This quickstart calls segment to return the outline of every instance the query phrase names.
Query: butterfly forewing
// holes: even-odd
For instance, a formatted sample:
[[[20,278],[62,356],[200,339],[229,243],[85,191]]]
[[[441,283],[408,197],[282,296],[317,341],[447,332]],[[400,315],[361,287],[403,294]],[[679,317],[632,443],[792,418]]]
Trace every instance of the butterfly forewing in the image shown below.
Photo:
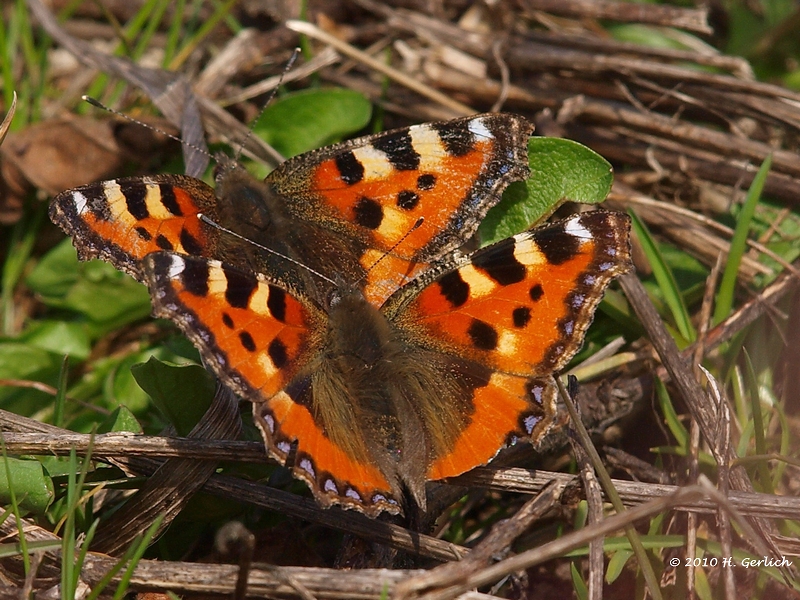
[[[167,174],[144,177],[133,177],[91,184],[63,192],[55,197],[50,207],[50,218],[66,232],[74,237],[81,259],[102,258],[142,282],[141,260],[149,253],[161,251],[173,251],[189,255],[212,257],[219,232],[198,219],[197,214],[202,212],[212,219],[216,219],[217,201],[213,189],[201,181],[187,176]]]
[[[164,252],[150,254],[144,261],[144,269],[154,306],[154,315],[174,320],[200,350],[208,366],[237,393],[254,401],[269,399],[285,387],[307,359],[308,353],[314,351],[315,340],[314,331],[319,328],[320,317],[311,305],[303,303],[279,287],[262,278],[216,261]]]
[[[335,502],[358,508],[373,516],[381,511],[398,512],[400,504],[392,496],[391,487],[375,464],[355,460],[321,432],[315,408],[313,391],[301,388],[307,377],[297,376],[322,349],[321,333],[326,329],[326,316],[308,300],[265,279],[216,261],[163,252],[150,254],[144,261],[144,270],[153,301],[155,315],[174,320],[199,349],[207,365],[231,388],[254,403],[254,418],[263,433],[269,453],[283,464],[290,455],[295,458],[291,467],[295,475],[307,482],[322,505],[328,506]]]
[[[410,330],[424,333],[420,340],[450,353],[455,353],[500,371],[525,376],[538,376],[552,373],[564,367],[581,346],[584,334],[608,283],[629,268],[629,220],[626,215],[597,211],[574,216],[557,224],[525,232],[476,252],[459,267],[440,273],[432,282],[420,281],[421,290],[404,307],[397,319]],[[402,302],[405,291],[401,290],[397,295]]]
[[[503,190],[511,181],[524,179],[528,175],[527,142],[533,127],[522,118],[506,114],[487,114],[440,123],[432,123],[383,133],[327,148],[286,162],[268,177],[281,195],[307,195],[310,201],[291,206],[300,217],[341,224],[365,244],[360,262],[366,272],[365,295],[377,306],[401,285],[425,269],[430,261],[454,249],[471,237],[486,212],[498,201]]]

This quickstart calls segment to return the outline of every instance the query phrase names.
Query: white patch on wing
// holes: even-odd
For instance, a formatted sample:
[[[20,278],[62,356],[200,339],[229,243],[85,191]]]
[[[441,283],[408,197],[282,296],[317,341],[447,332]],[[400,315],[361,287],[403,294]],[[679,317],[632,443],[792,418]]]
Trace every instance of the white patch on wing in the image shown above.
[[[487,128],[483,118],[477,118],[470,121],[468,128],[471,133],[476,137],[492,139],[495,137],[488,128]]]
[[[581,216],[575,216],[566,221],[564,225],[565,232],[574,237],[584,240],[589,240],[593,239],[593,234],[581,224]]]
[[[88,201],[85,195],[78,191],[72,192],[72,197],[74,205],[78,214],[81,215],[86,212],[87,208]]]
[[[170,262],[169,266],[167,270],[167,274],[170,279],[177,279],[185,269],[185,262],[180,256],[176,255],[170,255]]]

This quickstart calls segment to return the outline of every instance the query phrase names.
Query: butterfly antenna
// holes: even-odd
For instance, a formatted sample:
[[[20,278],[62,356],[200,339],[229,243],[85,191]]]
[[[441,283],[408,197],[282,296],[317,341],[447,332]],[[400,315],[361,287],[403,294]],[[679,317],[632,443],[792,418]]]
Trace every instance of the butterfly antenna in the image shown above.
[[[215,160],[208,150],[186,141],[162,129],[139,120],[126,114],[105,105],[99,101],[87,95],[83,95],[81,99],[95,107],[106,111],[145,128],[163,135],[173,140],[178,142],[183,146],[190,148],[208,157],[212,160]]]
[[[242,153],[246,144],[253,132],[254,126],[258,123],[264,112],[274,98],[283,82],[286,75],[291,69],[296,61],[301,51],[300,47],[295,49],[287,62],[276,86],[271,91],[256,117],[253,121],[251,126],[248,130],[246,135],[239,145],[234,157],[235,162],[239,162]]]
[[[420,217],[415,223],[401,238],[367,269],[365,274],[360,279],[357,283],[365,280],[369,273],[371,271],[385,258],[389,255],[407,239],[407,237],[424,223],[424,218]]]
[[[257,248],[281,258],[315,275],[326,282],[336,285],[335,281],[297,260],[256,242],[225,227],[214,221],[202,213],[198,213],[198,218],[202,221],[210,226],[215,228],[220,231],[236,238]]]

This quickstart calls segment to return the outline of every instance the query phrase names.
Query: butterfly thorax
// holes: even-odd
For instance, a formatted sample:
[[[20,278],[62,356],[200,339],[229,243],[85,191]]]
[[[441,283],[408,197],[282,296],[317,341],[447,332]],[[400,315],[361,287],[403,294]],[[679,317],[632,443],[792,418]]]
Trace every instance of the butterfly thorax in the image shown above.
[[[284,239],[289,218],[283,202],[269,186],[253,177],[241,166],[234,163],[228,158],[218,166],[216,174],[216,190],[219,197],[226,200],[218,203],[219,220],[223,226],[232,230],[245,238],[264,245],[271,245],[270,239]]]
[[[216,192],[218,196],[218,218],[222,226],[236,233],[244,239],[228,235],[221,236],[218,253],[227,262],[255,272],[269,273],[271,277],[297,288],[320,303],[330,294],[331,286],[311,272],[340,272],[349,281],[354,281],[364,275],[359,261],[363,244],[339,231],[319,226],[321,217],[308,208],[312,201],[300,198],[288,200],[279,189],[281,184],[279,175],[277,183],[269,177],[263,181],[256,179],[243,167],[228,157],[220,156],[216,174]]]

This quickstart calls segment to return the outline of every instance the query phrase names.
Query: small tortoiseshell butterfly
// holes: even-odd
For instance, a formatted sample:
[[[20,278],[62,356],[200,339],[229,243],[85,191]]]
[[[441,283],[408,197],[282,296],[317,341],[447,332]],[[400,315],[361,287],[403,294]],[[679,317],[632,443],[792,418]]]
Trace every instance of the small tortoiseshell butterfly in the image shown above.
[[[400,513],[408,501],[425,508],[425,482],[458,475],[491,460],[502,447],[520,440],[538,441],[550,426],[555,408],[554,372],[564,367],[578,349],[608,282],[629,268],[629,221],[625,215],[596,211],[523,233],[465,256],[457,250],[471,235],[509,182],[527,177],[527,139],[533,129],[523,118],[502,114],[489,114],[391,131],[332,146],[288,160],[261,183],[228,161],[221,164],[216,193],[197,179],[175,175],[123,179],[86,186],[60,194],[51,205],[51,219],[72,235],[82,258],[101,257],[149,285],[156,315],[173,319],[200,350],[208,366],[234,391],[254,403],[254,414],[271,455],[308,483],[320,505],[354,507],[373,517],[382,511]],[[250,245],[199,220],[199,213],[254,242]],[[261,244],[308,267],[304,268],[256,245]]]

